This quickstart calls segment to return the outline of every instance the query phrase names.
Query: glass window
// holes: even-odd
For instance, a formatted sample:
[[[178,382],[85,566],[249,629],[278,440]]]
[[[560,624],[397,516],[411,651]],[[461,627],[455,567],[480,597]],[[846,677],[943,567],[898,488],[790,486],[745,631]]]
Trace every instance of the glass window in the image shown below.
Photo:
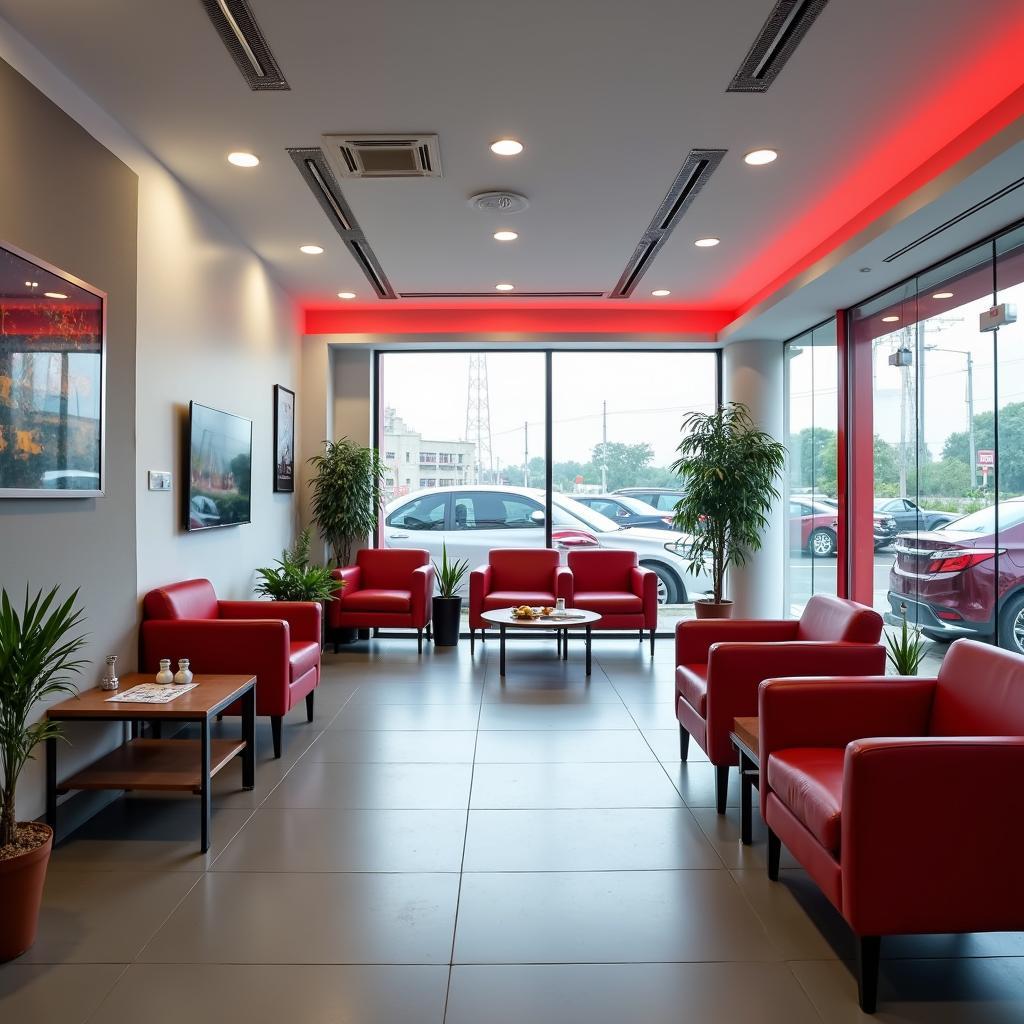
[[[386,519],[386,526],[407,530],[428,531],[439,531],[444,529],[447,504],[447,494],[428,494],[415,499],[393,511]]]
[[[544,521],[543,505],[530,499],[495,491],[461,493],[455,496],[454,511],[456,529],[502,530],[507,529],[543,529]]]

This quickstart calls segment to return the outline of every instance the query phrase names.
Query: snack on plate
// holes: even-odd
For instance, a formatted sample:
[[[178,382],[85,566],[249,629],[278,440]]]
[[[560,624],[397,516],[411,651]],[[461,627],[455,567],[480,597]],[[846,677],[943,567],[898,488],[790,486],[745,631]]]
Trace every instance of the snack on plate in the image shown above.
[[[513,617],[518,619],[531,620],[537,617],[535,610],[531,607],[526,605],[520,605],[512,610]]]
[[[539,610],[541,614],[546,617],[552,615],[555,609],[550,606],[545,606]]]

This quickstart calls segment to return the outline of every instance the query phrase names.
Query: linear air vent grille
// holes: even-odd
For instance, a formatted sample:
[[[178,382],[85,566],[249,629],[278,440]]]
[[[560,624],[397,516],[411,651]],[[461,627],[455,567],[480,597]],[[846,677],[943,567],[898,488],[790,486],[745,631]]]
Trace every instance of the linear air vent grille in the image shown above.
[[[605,293],[598,291],[518,291],[508,292],[486,291],[454,291],[450,292],[406,292],[400,293],[400,298],[423,299],[471,298],[475,299],[496,298],[603,298]]]
[[[323,211],[330,221],[380,299],[394,299],[398,297],[342,194],[334,174],[322,150],[318,147],[288,148],[288,153]]]
[[[434,134],[391,134],[385,135],[341,133],[326,133],[321,138],[322,148],[339,178],[386,178],[441,177],[441,170],[438,135]]]
[[[217,31],[220,37],[250,88],[255,91],[276,90],[289,90],[290,88],[257,23],[246,0],[199,0]]]
[[[729,86],[727,92],[766,92],[792,55],[814,21],[827,4],[828,0],[778,0]]]
[[[627,263],[616,285],[609,294],[609,298],[628,298],[655,257],[722,159],[727,151],[720,149],[692,149]]]
[[[884,258],[883,262],[891,263],[952,227],[960,223],[976,213],[1024,186],[1024,176],[1012,182],[957,214],[921,236]]]

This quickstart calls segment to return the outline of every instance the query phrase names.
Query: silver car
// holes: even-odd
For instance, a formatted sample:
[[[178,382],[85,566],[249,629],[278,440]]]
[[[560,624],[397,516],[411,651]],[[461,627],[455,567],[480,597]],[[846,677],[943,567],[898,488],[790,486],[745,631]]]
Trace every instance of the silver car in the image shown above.
[[[450,559],[467,559],[472,569],[486,562],[491,548],[542,547],[545,542],[545,511],[543,490],[507,486],[480,485],[422,490],[395,498],[386,506],[383,533],[385,547],[425,547],[439,561],[444,543]],[[636,551],[639,563],[657,573],[659,604],[682,604],[702,596],[712,588],[707,573],[692,574],[687,566],[688,537],[672,531],[621,526],[564,494],[552,494],[552,544],[565,556],[570,550],[595,546]],[[468,592],[468,577],[462,592]]]

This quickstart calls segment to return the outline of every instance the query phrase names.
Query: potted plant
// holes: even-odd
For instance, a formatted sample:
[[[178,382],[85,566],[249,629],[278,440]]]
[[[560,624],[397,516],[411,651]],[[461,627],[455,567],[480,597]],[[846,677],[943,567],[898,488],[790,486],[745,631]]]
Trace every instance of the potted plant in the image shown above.
[[[435,561],[435,571],[438,584],[439,594],[433,597],[432,606],[432,615],[435,646],[457,646],[460,632],[462,598],[456,594],[469,568],[469,560],[449,560],[445,543],[442,548],[442,559],[439,567]]]
[[[281,559],[276,561],[276,566],[256,569],[260,579],[255,588],[257,594],[268,597],[275,601],[307,601],[322,602],[334,599],[334,593],[341,585],[328,567],[312,565],[310,561],[311,529],[306,527],[299,535],[292,548],[283,551]]]
[[[709,569],[713,586],[713,597],[695,601],[697,618],[730,618],[733,604],[724,598],[724,580],[728,567],[744,565],[750,553],[760,549],[771,505],[781,497],[775,483],[785,464],[786,448],[755,426],[745,405],[730,401],[711,413],[691,412],[682,422],[683,439],[676,449],[679,457],[670,468],[682,478],[685,493],[675,507],[674,526],[689,536],[689,569],[697,574]]]
[[[47,824],[16,821],[15,796],[18,777],[39,743],[61,734],[59,724],[44,717],[30,724],[29,717],[38,702],[76,691],[70,679],[87,663],[75,657],[85,644],[85,635],[76,633],[82,621],[82,612],[74,608],[78,595],[77,590],[62,604],[56,604],[57,586],[44,597],[41,591],[31,600],[27,589],[21,614],[14,609],[5,590],[0,590],[0,766],[4,775],[0,817],[0,962],[10,960],[28,949],[34,941],[53,833]]]
[[[909,627],[907,619],[907,604],[901,603],[902,623],[901,630],[897,637],[886,633],[887,657],[898,676],[916,676],[919,667],[927,652],[929,645],[917,627]]]

